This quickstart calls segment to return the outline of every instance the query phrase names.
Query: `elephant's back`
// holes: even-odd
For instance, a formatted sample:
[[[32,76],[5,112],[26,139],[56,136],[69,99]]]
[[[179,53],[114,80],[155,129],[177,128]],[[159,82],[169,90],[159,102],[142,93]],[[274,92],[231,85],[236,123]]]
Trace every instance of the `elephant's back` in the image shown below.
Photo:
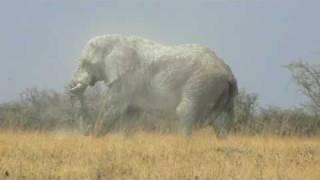
[[[230,68],[225,64],[223,60],[216,55],[214,51],[205,46],[197,44],[170,45],[165,45],[149,39],[137,36],[127,36],[115,35],[111,35],[107,37],[112,37],[120,42],[121,46],[126,46],[135,50],[137,54],[144,63],[157,64],[160,66],[165,66],[169,64],[170,67],[174,69],[178,68],[189,71],[193,71],[198,68],[205,71],[210,72],[208,71],[223,74],[229,74]],[[182,65],[184,67],[178,67]],[[176,71],[175,69],[171,71]]]
[[[182,60],[184,59],[188,60],[192,59],[196,59],[201,56],[205,55],[215,57],[216,55],[212,50],[205,46],[204,46],[197,44],[170,45],[167,45],[159,43],[155,41],[144,38],[137,36],[129,36],[125,38],[124,44],[136,50],[139,55],[143,58],[147,60],[153,61],[164,60],[174,60],[178,59]]]

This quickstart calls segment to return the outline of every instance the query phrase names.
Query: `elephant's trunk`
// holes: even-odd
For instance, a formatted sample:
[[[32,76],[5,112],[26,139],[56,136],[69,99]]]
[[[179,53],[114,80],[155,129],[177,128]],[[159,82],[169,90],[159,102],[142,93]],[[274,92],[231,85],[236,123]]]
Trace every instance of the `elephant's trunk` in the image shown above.
[[[68,90],[71,100],[72,106],[77,101],[78,101],[80,105],[80,110],[79,108],[77,112],[75,118],[78,123],[79,121],[79,128],[82,133],[87,134],[89,133],[89,123],[88,123],[90,118],[89,116],[88,107],[86,106],[86,102],[84,94],[87,85],[86,85],[82,83],[72,83],[75,85],[70,85],[69,89]]]

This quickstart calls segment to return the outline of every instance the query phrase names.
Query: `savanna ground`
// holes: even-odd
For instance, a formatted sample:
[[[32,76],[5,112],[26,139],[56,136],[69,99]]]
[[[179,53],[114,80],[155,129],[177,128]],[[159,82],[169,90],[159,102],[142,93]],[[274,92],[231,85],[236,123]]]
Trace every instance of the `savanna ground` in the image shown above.
[[[113,133],[101,138],[80,135],[76,133],[66,132],[43,133],[4,131],[0,132],[0,179],[131,179],[320,179],[320,137],[303,138],[299,137],[255,136],[230,136],[225,139],[216,139],[214,133],[206,129],[195,133],[190,137],[186,137],[175,134],[168,134],[141,132],[131,133]]]

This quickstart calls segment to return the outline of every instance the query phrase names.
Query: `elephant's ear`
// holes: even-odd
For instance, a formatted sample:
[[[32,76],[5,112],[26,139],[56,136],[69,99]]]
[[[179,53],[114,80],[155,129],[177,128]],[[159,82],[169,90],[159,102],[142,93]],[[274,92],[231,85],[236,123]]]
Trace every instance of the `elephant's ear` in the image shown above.
[[[84,62],[83,63],[88,65],[89,64],[95,64],[99,63],[105,54],[109,49],[106,47],[99,45],[97,40],[91,40],[84,48],[82,51],[81,58]]]
[[[111,83],[121,77],[127,73],[131,71],[134,71],[140,63],[139,60],[136,50],[132,48],[120,46],[118,47],[114,47],[110,53],[106,56],[105,61],[105,71],[108,78],[109,83]]]

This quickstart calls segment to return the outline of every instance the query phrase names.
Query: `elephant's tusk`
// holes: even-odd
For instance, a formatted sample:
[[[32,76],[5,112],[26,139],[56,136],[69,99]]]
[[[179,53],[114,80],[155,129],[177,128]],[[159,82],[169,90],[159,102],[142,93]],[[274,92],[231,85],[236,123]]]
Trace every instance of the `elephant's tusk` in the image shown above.
[[[80,83],[77,83],[77,85],[71,88],[70,91],[75,91],[79,89],[84,85]]]

